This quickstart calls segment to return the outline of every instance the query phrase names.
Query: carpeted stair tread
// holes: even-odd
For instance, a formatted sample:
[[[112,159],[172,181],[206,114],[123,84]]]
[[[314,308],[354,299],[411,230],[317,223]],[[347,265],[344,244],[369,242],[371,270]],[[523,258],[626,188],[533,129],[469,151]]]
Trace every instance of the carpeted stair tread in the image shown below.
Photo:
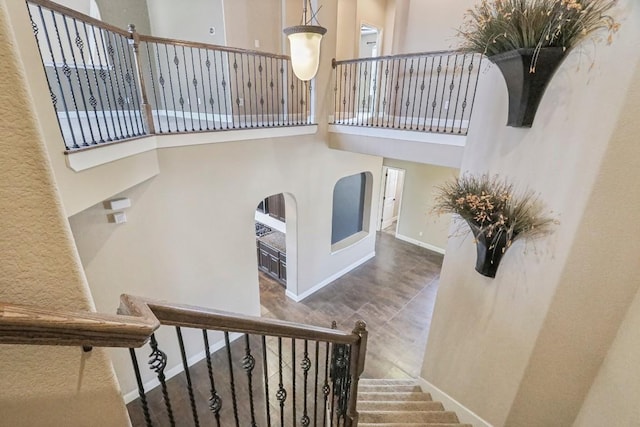
[[[390,384],[380,385],[364,385],[360,384],[358,389],[358,393],[365,392],[422,392],[421,388],[417,385],[408,385],[403,384],[397,385]]]
[[[357,411],[445,411],[442,402],[428,401],[365,401],[359,400],[357,406]]]
[[[368,379],[360,379],[359,382],[360,385],[416,385],[417,381],[413,379]]]
[[[450,423],[360,423],[359,421],[358,426],[361,427],[474,427],[470,424]]]
[[[389,393],[381,392],[358,392],[358,401],[431,401],[432,399],[430,393],[418,392],[393,392]]]
[[[359,422],[364,423],[450,423],[460,423],[455,412],[447,411],[359,411]]]

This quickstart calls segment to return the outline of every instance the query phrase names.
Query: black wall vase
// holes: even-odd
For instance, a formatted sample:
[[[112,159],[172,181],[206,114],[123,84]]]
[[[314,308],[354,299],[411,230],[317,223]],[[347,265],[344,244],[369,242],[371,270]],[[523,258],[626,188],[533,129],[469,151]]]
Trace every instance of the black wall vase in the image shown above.
[[[495,278],[500,262],[508,246],[507,245],[508,240],[506,232],[493,233],[491,237],[487,237],[486,233],[473,224],[469,224],[476,241],[476,246],[477,256],[475,270],[486,277]]]
[[[507,86],[509,99],[508,126],[517,127],[531,127],[539,104],[546,88],[553,75],[565,56],[565,50],[559,47],[540,48],[535,64],[535,72],[530,72],[532,60],[534,60],[536,53],[535,49],[518,49],[491,56],[488,59],[497,65],[504,76]]]

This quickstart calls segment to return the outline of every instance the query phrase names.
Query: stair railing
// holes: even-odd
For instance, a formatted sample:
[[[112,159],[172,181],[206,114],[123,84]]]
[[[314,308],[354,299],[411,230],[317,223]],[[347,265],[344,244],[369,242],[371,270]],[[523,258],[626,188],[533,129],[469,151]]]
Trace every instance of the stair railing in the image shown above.
[[[334,61],[334,112],[331,124],[463,135],[467,134],[474,103],[481,63],[483,56],[479,54],[454,51],[440,51]]]
[[[293,72],[288,56],[216,45],[155,37],[137,33],[133,24],[124,30],[48,0],[26,0],[34,34],[42,61],[52,100],[67,152],[117,141],[157,134],[294,126],[311,124],[310,85],[298,79]]]
[[[364,368],[367,337],[366,325],[359,320],[351,334],[331,329],[257,317],[244,316],[199,307],[167,303],[122,294],[118,315],[52,310],[0,303],[0,344],[24,344],[82,346],[87,352],[93,347],[129,347],[139,396],[136,406],[128,405],[133,425],[187,425],[214,424],[219,425],[244,424],[272,426],[285,424],[347,426],[357,425],[358,415],[356,405],[358,382]],[[169,354],[176,353],[172,347],[176,348],[183,371],[174,378],[168,378],[167,369],[171,362]],[[149,372],[143,372],[138,361],[140,348],[149,345]],[[175,327],[177,345],[173,344],[164,331],[158,331],[161,325]],[[150,371],[154,372],[159,388],[151,390],[147,380]],[[203,348],[202,362],[193,354]],[[188,397],[188,409],[179,406]]]

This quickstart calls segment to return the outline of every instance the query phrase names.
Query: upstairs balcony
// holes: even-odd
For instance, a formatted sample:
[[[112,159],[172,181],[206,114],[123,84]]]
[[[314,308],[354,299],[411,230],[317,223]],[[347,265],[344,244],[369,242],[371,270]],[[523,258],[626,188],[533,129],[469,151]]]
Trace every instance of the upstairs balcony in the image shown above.
[[[77,172],[125,157],[160,148],[193,144],[277,137],[315,133],[317,129],[312,98],[313,82],[303,82],[293,74],[289,56],[138,34],[133,25],[126,31],[47,0],[28,0],[28,11],[63,141],[68,167]],[[472,113],[482,56],[452,51],[435,52],[333,61],[333,106],[327,106],[331,148],[450,167],[459,167]],[[188,137],[169,138],[165,135],[195,134]],[[96,147],[111,147],[95,151]]]

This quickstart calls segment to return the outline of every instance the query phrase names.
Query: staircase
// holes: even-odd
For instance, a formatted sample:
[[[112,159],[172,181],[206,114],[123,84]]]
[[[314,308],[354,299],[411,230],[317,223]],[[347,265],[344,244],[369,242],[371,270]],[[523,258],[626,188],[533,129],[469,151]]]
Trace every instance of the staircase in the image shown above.
[[[359,383],[357,409],[359,413],[359,420],[358,425],[362,427],[374,426],[381,427],[399,426],[410,427],[472,427],[471,424],[461,424],[455,412],[445,411],[443,403],[433,401],[430,394],[422,391],[415,380],[379,379],[361,379]]]

